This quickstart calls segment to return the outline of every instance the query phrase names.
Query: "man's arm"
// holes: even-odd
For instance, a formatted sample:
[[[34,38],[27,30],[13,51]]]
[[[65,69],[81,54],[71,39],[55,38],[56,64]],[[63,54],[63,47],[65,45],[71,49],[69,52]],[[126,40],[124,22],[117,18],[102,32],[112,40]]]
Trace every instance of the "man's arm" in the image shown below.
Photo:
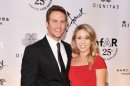
[[[29,47],[28,47],[26,48],[25,49],[25,50],[22,62],[21,73],[21,86],[37,86],[35,85],[36,83],[36,79],[35,81],[36,77],[38,68],[37,66],[38,62],[37,64],[37,59],[34,51],[32,51],[34,50]]]

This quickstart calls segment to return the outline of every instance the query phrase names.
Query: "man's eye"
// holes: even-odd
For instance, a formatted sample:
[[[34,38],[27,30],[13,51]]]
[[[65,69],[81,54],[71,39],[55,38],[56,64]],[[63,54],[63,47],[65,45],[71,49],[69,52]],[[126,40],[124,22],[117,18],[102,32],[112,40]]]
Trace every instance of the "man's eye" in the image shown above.
[[[76,38],[79,39],[81,39],[81,37]]]
[[[53,22],[57,22],[57,20],[50,20]]]
[[[61,21],[61,23],[65,23],[65,21]]]
[[[58,22],[55,20],[53,20],[53,22]]]

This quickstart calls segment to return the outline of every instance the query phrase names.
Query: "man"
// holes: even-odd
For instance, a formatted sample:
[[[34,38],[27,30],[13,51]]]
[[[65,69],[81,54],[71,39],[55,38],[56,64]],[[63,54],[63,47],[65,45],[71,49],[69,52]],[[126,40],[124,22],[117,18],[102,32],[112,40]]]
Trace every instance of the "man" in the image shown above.
[[[66,12],[63,7],[55,5],[54,5],[48,9],[46,16],[46,24],[48,32],[45,37],[41,40],[25,48],[24,56],[23,56],[21,72],[21,86],[70,86],[70,83],[68,79],[68,72],[70,64],[71,54],[71,48],[69,44],[61,40],[61,38],[66,29],[67,25],[67,16]],[[57,49],[59,49],[56,44],[59,43],[60,43],[60,51],[61,53],[59,55],[59,50],[57,53]],[[62,57],[62,62],[59,62],[59,57]],[[61,63],[62,63],[62,67],[61,64]]]

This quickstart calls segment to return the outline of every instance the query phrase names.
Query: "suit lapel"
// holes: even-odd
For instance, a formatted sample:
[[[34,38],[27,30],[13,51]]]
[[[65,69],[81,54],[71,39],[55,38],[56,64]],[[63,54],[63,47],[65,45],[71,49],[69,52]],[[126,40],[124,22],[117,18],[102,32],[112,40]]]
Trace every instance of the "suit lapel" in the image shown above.
[[[43,47],[45,51],[46,49],[45,53],[48,55],[48,58],[50,62],[50,64],[53,64],[52,69],[53,67],[54,71],[56,71],[60,73],[58,65],[52,50],[51,49],[51,48],[46,37],[47,36],[45,36],[42,41],[43,41]]]
[[[42,44],[46,54],[48,55],[48,58],[50,62],[50,64],[53,64],[52,69],[53,67],[54,71],[56,71],[59,75],[60,73],[59,69],[58,64],[53,53],[53,51],[52,51],[47,39],[46,36],[42,39]],[[66,73],[68,74],[69,69],[70,65],[71,55],[71,51],[69,46],[67,45],[66,44],[66,43],[62,41],[63,44],[65,48],[67,55],[68,61],[67,62]]]

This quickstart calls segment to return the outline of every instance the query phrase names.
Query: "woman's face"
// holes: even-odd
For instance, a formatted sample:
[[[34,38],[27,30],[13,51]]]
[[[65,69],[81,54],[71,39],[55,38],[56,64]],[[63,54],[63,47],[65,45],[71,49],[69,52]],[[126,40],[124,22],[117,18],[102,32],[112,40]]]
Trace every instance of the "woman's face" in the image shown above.
[[[89,36],[88,31],[87,33],[84,29],[80,29],[82,30],[77,31],[76,36],[76,40],[75,38],[76,45],[80,53],[86,52],[90,52],[91,41],[90,40],[88,36]]]

